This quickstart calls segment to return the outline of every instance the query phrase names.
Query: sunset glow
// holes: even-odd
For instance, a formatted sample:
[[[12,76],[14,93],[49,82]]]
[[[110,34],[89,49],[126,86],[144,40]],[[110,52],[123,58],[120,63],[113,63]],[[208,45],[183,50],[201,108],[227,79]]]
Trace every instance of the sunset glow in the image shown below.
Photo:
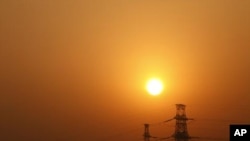
[[[191,137],[195,137],[193,141],[230,141],[230,125],[243,124],[250,125],[250,8],[250,0],[200,0],[196,1],[145,0],[26,0],[0,0],[0,141],[133,141],[158,140],[171,141],[192,141]],[[240,125],[238,129],[242,136],[237,135],[240,141],[244,138]],[[250,133],[250,128],[247,132],[246,138]]]

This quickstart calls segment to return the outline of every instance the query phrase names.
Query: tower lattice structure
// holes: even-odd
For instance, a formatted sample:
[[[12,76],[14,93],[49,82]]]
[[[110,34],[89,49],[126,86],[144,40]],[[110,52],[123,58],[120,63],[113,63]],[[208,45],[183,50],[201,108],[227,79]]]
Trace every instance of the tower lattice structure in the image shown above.
[[[173,118],[176,120],[175,131],[173,137],[176,139],[186,139],[190,138],[188,132],[187,125],[187,121],[190,120],[194,120],[186,117],[186,113],[185,110],[186,106],[182,104],[176,104],[176,116]]]
[[[144,131],[144,135],[143,133],[144,139],[144,141],[150,141],[150,136],[151,138],[149,131],[149,124],[144,124],[144,129],[145,127]]]

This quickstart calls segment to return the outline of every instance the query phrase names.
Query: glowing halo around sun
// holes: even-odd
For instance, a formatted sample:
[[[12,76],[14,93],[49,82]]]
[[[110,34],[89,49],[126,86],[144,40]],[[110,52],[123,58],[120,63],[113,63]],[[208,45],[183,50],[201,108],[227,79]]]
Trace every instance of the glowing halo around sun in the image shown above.
[[[155,96],[160,94],[163,90],[163,86],[162,82],[158,79],[151,79],[147,82],[146,87],[146,88],[149,94]]]

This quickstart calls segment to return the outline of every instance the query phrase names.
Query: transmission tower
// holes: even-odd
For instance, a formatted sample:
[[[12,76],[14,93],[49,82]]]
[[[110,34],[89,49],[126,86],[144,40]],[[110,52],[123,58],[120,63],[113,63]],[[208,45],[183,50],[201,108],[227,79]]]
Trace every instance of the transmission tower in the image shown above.
[[[150,141],[150,136],[151,138],[149,131],[149,124],[144,124],[144,129],[145,127],[144,131],[144,135],[143,133],[144,139],[144,141]]]
[[[176,116],[173,118],[176,120],[175,131],[173,135],[174,138],[178,140],[182,139],[186,139],[190,138],[189,133],[188,135],[187,122],[188,120],[192,120],[194,119],[187,118],[186,115],[185,110],[186,106],[182,104],[176,104]]]
[[[158,140],[161,140],[173,138],[176,140],[174,141],[188,141],[188,139],[193,138],[197,138],[195,137],[190,137],[188,133],[187,122],[189,120],[195,120],[191,118],[187,118],[185,110],[186,106],[187,105],[181,104],[176,104],[176,113],[175,117],[172,118],[168,120],[162,122],[168,122],[174,120],[176,120],[175,129],[174,134],[171,136],[162,138],[158,137],[151,136],[149,132],[149,125],[153,125],[151,124],[144,124],[144,132],[143,137],[144,135],[144,141],[148,141],[151,139],[149,138],[154,138]]]

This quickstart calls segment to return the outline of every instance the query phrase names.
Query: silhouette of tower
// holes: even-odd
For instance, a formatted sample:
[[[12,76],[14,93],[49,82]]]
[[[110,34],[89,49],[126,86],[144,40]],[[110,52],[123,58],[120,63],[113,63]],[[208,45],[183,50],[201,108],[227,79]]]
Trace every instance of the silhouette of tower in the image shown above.
[[[194,119],[190,119],[186,117],[186,115],[185,110],[186,106],[182,104],[176,104],[176,116],[173,118],[176,119],[175,131],[173,137],[177,140],[183,139],[184,140],[190,138],[188,133],[187,124],[187,120],[192,120]]]
[[[145,127],[144,131],[144,135],[143,133],[144,139],[144,141],[150,141],[150,136],[151,138],[149,131],[149,124],[144,124],[144,129]]]

